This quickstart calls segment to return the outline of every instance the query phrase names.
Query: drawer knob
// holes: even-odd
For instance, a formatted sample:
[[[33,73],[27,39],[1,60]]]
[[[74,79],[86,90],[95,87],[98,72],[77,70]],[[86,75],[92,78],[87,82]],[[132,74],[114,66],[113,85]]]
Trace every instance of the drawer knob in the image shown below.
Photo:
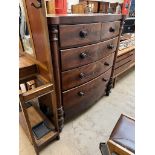
[[[111,44],[106,47],[109,49],[113,49],[114,47],[115,46]]]
[[[79,96],[84,96],[84,92],[81,91],[79,92],[78,93]]]
[[[105,82],[109,81],[108,80],[104,78],[102,80]]]
[[[85,74],[84,73],[80,73],[80,77],[81,79],[84,78]]]
[[[86,59],[87,54],[83,52],[80,54],[80,58],[84,59],[85,57]]]
[[[80,30],[80,36],[81,38],[85,38],[87,35],[88,34],[87,31],[82,30],[81,32]]]
[[[104,63],[105,66],[109,66],[110,64],[107,62]]]
[[[115,29],[111,27],[110,27],[109,31],[111,32],[115,32]]]

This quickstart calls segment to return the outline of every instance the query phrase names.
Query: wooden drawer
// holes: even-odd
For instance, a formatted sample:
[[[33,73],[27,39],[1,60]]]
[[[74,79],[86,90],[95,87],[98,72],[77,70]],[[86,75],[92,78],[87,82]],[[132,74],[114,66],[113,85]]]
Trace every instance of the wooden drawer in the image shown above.
[[[129,52],[128,52],[122,55],[118,56],[117,57],[116,62],[118,62],[132,55],[133,55],[133,53],[135,52],[131,51]]]
[[[101,40],[105,40],[116,36],[119,35],[120,21],[114,21],[116,22],[112,22],[102,23],[102,27],[101,30],[102,28],[101,33]]]
[[[128,69],[132,63],[132,61],[130,61],[126,63],[119,67],[115,69],[114,74],[114,76],[117,76]]]
[[[59,27],[60,31],[60,44],[61,48],[68,47],[76,47],[78,45],[87,45],[85,44],[96,42],[100,40],[101,24],[99,23],[94,23],[92,24],[86,24],[70,25],[62,25]]]
[[[133,54],[128,57],[119,61],[120,62],[116,62],[115,67],[116,68],[117,68],[127,63],[128,63],[128,62],[133,60]]]
[[[75,114],[80,111],[85,109],[91,105],[100,98],[104,95],[105,95],[105,92],[106,86],[110,77],[111,73],[111,68],[103,74],[101,75],[97,78],[89,82],[78,87],[72,89],[68,91],[63,92],[63,102],[65,113],[65,117],[69,117]]]
[[[95,44],[82,47],[69,49],[65,50],[61,50],[61,65],[62,71],[68,70],[71,69],[85,65],[103,58],[106,56],[107,56],[115,51],[117,46],[118,37],[115,38],[107,41],[106,41]],[[112,45],[114,46],[109,46]]]
[[[91,80],[100,75],[110,68],[111,68],[113,64],[114,54],[115,53],[113,53],[109,55],[109,56],[98,61],[93,63],[91,63],[82,67],[81,67],[67,71],[63,72],[62,75],[62,89],[65,90],[72,88],[76,86],[78,86],[82,84]]]

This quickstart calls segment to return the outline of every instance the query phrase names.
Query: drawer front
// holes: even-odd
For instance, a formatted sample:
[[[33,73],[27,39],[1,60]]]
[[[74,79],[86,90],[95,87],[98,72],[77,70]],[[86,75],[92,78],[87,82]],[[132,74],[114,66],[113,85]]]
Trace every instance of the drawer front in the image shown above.
[[[65,114],[66,117],[75,113],[79,113],[81,110],[85,109],[91,105],[101,97],[105,94],[105,92],[106,86],[110,77],[111,73],[111,68],[103,74],[97,78],[85,84],[70,90],[65,92],[63,92],[63,102]]]
[[[65,90],[72,88],[76,86],[78,86],[95,78],[103,73],[107,70],[112,67],[113,63],[114,55],[114,53],[113,53],[109,55],[109,56],[98,61],[78,68],[63,72],[62,75],[62,89]]]
[[[116,76],[120,74],[128,69],[128,66],[129,68],[132,63],[132,61],[130,61],[125,64],[115,69],[114,74],[114,76]]]
[[[60,44],[61,48],[68,47],[74,47],[78,45],[84,45],[90,43],[96,42],[100,40],[101,24],[102,23],[96,23],[92,24],[87,24],[71,25],[64,25],[60,26]]]
[[[61,50],[61,65],[62,71],[68,70],[71,69],[85,65],[103,58],[106,56],[107,56],[115,51],[117,46],[118,37],[115,38],[104,42],[101,42],[97,44],[90,45],[82,47],[69,49],[65,50]]]
[[[116,62],[115,67],[116,68],[117,68],[133,60],[133,54],[128,57],[119,61],[120,62]]]
[[[116,22],[112,22],[102,23],[101,38],[101,40],[105,40],[116,36],[119,35],[120,21],[114,21]]]
[[[129,52],[128,52],[122,55],[118,56],[117,57],[116,62],[118,62],[132,55],[133,55],[133,53],[135,52],[131,51]]]

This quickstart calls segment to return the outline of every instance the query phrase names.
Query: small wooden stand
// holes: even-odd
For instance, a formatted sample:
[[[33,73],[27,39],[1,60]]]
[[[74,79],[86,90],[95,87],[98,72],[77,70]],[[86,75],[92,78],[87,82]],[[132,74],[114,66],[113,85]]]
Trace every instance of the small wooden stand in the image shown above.
[[[52,97],[53,93],[53,85],[50,83],[49,83],[36,88],[35,88],[24,93],[20,93],[19,95],[20,99],[20,106],[21,110],[19,115],[20,119],[20,123],[27,135],[31,142],[34,146],[36,153],[37,154],[38,154],[41,148],[54,139],[59,139],[59,133],[57,129],[53,123],[43,114],[37,106],[33,105],[27,107],[26,103],[29,101],[44,95],[47,94],[51,94]],[[32,128],[43,121],[46,121],[48,125],[52,130],[39,139],[37,139],[32,131]],[[56,118],[55,119],[56,121]]]
[[[20,86],[20,92],[19,96],[20,100],[20,105],[19,120],[22,127],[30,140],[30,141],[34,146],[36,153],[37,155],[41,149],[50,142],[55,139],[59,139],[59,132],[58,125],[57,110],[56,108],[54,88],[53,84],[44,80],[42,76],[38,74],[36,65],[24,56],[20,57],[20,82],[19,80]],[[40,109],[37,101],[36,98],[47,96],[48,94],[51,99],[51,107],[53,107],[49,110],[52,111],[53,117],[49,120],[47,117]],[[33,127],[44,121],[45,121],[52,130],[39,139],[36,138],[32,130]],[[24,87],[25,85],[25,89],[23,92],[23,87],[21,87],[22,83]],[[30,101],[32,102],[32,105],[27,106]],[[32,83],[33,87],[29,87]]]

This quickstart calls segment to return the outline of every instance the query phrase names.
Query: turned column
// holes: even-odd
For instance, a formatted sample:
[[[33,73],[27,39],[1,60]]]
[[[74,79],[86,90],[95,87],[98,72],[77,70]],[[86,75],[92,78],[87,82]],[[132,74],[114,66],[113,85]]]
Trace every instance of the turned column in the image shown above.
[[[111,76],[109,81],[107,85],[106,92],[106,96],[109,96],[110,92],[111,94],[111,89],[113,86],[113,79],[115,67],[116,60],[119,48],[120,40],[123,28],[124,21],[126,17],[127,16],[123,15],[121,20],[119,32],[118,42],[117,43],[117,47],[115,53],[114,59],[113,63]]]
[[[58,27],[56,25],[52,26],[54,25],[50,26],[49,27],[50,43],[51,48],[51,52],[53,65],[55,86],[57,100],[57,104],[58,120],[59,130],[61,131],[64,125],[64,111],[62,106],[61,91],[60,73],[60,67],[59,56],[58,39]]]

